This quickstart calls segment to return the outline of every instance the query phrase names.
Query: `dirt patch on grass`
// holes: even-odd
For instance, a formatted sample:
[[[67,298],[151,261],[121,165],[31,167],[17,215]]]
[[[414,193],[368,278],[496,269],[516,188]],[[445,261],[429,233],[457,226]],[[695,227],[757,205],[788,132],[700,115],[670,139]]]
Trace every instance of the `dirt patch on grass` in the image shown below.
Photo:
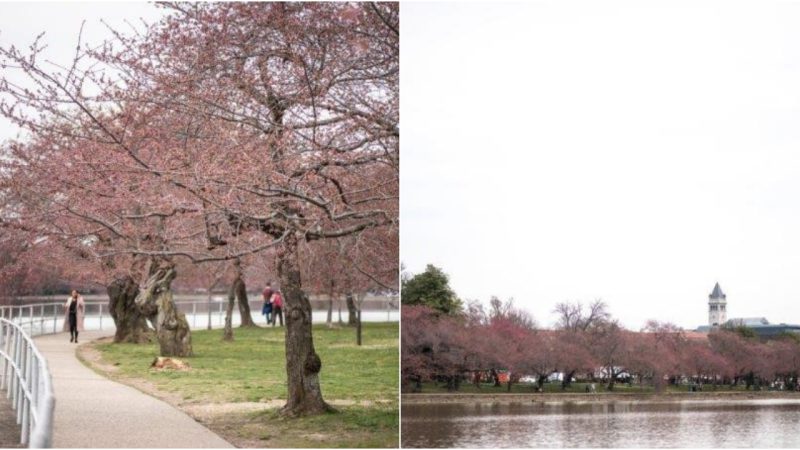
[[[100,375],[134,388],[148,395],[152,396],[168,403],[174,406],[178,406],[185,401],[180,394],[167,392],[158,389],[155,384],[139,378],[124,376],[116,365],[103,359],[102,354],[96,347],[97,344],[112,343],[114,338],[106,337],[94,341],[81,344],[77,347],[76,354],[79,360],[85,365],[93,370]]]
[[[91,342],[80,344],[76,352],[79,358],[83,363],[101,374],[113,374],[119,372],[119,368],[115,365],[107,362],[103,360],[101,352],[95,348],[95,343],[108,343],[113,342],[113,338],[109,337],[105,337]]]
[[[368,442],[372,446],[397,446],[384,437],[386,443],[382,444],[380,440],[376,441],[374,436],[359,430],[348,429],[346,419],[335,425],[327,425],[327,422],[336,422],[337,413],[321,420],[310,419],[302,428],[302,433],[298,433],[297,419],[284,419],[278,413],[285,400],[271,400],[266,402],[208,403],[183,404],[179,408],[238,447],[247,448],[270,447],[321,447],[362,445]],[[376,403],[369,401],[333,400],[328,402],[338,409],[356,406],[372,406]]]

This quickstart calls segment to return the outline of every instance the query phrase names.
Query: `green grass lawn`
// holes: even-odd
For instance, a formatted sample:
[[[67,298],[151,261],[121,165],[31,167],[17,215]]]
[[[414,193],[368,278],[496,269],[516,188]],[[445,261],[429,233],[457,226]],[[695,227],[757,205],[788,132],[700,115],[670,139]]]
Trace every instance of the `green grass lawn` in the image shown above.
[[[222,330],[192,331],[193,357],[183,358],[192,368],[187,371],[157,371],[150,368],[151,361],[158,355],[158,344],[115,344],[108,342],[93,343],[92,347],[100,352],[103,363],[92,366],[109,376],[139,387],[150,386],[168,395],[168,399],[191,412],[191,405],[257,402],[270,406],[256,410],[235,410],[208,421],[207,425],[238,445],[251,446],[397,447],[399,425],[398,400],[399,375],[398,367],[399,326],[395,323],[364,323],[362,346],[355,346],[355,329],[346,327],[329,329],[325,326],[314,326],[315,347],[322,361],[321,381],[323,397],[333,405],[339,412],[318,417],[285,420],[275,413],[287,396],[284,350],[284,328],[235,328],[233,342],[222,342]]]
[[[500,394],[509,392],[505,383],[498,387],[490,383],[482,383],[479,387],[470,383],[462,383],[457,391],[448,391],[446,384],[429,382],[423,384],[421,389],[418,393],[428,394],[454,392],[468,394]],[[544,383],[543,393],[585,393],[588,383],[574,382],[567,390],[562,390],[560,382]],[[635,384],[629,385],[625,383],[615,383],[613,393],[655,393],[653,386]],[[715,390],[713,385],[704,385],[703,392],[725,392],[746,391],[745,386],[732,387],[728,385],[718,385]],[[510,393],[519,394],[527,394],[536,393],[534,384],[518,383],[512,385]],[[674,393],[681,393],[688,392],[688,386],[684,385],[671,386],[666,386],[665,392]],[[595,383],[597,393],[607,393],[606,385],[602,383]],[[404,393],[414,393],[409,388]]]

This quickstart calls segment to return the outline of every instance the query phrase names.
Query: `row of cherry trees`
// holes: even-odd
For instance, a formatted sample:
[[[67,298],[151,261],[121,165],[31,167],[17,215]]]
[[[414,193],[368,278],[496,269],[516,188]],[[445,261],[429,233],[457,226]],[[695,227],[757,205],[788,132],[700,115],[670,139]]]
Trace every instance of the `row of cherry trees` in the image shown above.
[[[567,388],[572,379],[602,379],[611,391],[623,374],[640,383],[653,386],[660,391],[666,384],[685,379],[698,383],[744,383],[748,386],[781,382],[791,389],[797,386],[800,369],[800,343],[790,337],[762,342],[740,330],[720,330],[709,333],[707,337],[691,336],[673,325],[651,321],[642,330],[632,331],[624,328],[608,314],[604,302],[593,302],[587,310],[577,303],[561,303],[555,308],[560,320],[554,329],[540,329],[529,315],[493,298],[489,312],[473,302],[466,311],[450,315],[422,306],[402,306],[402,375],[405,388],[413,390],[427,380],[445,381],[450,389],[456,389],[462,381],[479,383],[487,374],[499,386],[498,371],[509,370],[508,389],[523,376],[535,376],[539,390],[550,374],[563,373],[562,388]]]
[[[0,160],[0,216],[4,245],[15,250],[7,271],[25,271],[24,267],[47,267],[76,282],[91,281],[106,285],[118,328],[117,341],[139,341],[146,337],[148,320],[156,326],[163,353],[181,356],[192,354],[188,323],[171,305],[172,281],[208,288],[228,282],[234,294],[243,291],[244,274],[252,267],[279,284],[285,298],[287,372],[289,397],[283,412],[292,416],[328,411],[319,388],[320,359],[314,348],[308,291],[343,295],[379,289],[397,289],[399,130],[399,9],[397,3],[169,3],[164,19],[128,34],[112,30],[115,38],[98,46],[79,43],[71,65],[59,66],[42,59],[43,42],[39,39],[27,49],[0,47],[0,65],[5,75],[0,76],[0,112],[23,130],[19,139],[4,143]],[[239,295],[243,319],[249,318],[249,308]]]

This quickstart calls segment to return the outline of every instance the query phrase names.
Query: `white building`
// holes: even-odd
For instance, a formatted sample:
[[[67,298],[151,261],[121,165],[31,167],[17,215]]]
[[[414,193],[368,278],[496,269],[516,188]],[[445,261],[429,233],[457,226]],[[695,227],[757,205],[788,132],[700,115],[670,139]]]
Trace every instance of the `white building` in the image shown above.
[[[719,283],[716,283],[712,292],[709,296],[708,306],[709,304],[709,327],[715,327],[720,326],[727,321],[726,300],[726,296],[721,289]]]
[[[760,339],[769,339],[781,336],[786,333],[795,333],[800,334],[800,325],[795,325],[783,323],[777,324],[772,324],[764,317],[737,318],[727,319],[727,301],[726,296],[721,289],[718,282],[716,283],[712,292],[709,296],[709,318],[708,325],[698,327],[696,331],[707,333],[716,328],[723,327],[746,327],[752,330]]]

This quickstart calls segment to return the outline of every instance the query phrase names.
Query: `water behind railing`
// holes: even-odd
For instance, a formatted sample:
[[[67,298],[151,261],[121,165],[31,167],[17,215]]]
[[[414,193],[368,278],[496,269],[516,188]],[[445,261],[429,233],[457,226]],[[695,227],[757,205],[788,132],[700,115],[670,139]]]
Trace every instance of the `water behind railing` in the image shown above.
[[[64,296],[50,298],[47,302],[10,306],[0,306],[0,316],[18,323],[29,336],[34,336],[62,331],[65,319],[64,308]],[[191,329],[218,328],[224,326],[226,302],[220,297],[212,297],[210,301],[176,300],[175,304],[185,315]],[[84,326],[86,330],[105,330],[112,331],[116,328],[108,309],[108,300],[103,301],[101,296],[85,296],[86,303]],[[400,316],[395,299],[386,297],[383,302],[378,296],[363,304],[375,309],[362,309],[361,318],[363,322],[398,322]],[[266,322],[265,317],[261,314],[262,302],[258,300],[251,300],[249,304],[253,321],[263,326]],[[348,322],[348,310],[335,307],[332,312],[333,323]],[[328,309],[317,309],[312,311],[312,323],[327,323]],[[237,304],[232,315],[232,322],[235,327],[241,324],[241,317]],[[37,298],[37,300],[44,300],[49,298]],[[319,305],[320,301],[311,303]]]

